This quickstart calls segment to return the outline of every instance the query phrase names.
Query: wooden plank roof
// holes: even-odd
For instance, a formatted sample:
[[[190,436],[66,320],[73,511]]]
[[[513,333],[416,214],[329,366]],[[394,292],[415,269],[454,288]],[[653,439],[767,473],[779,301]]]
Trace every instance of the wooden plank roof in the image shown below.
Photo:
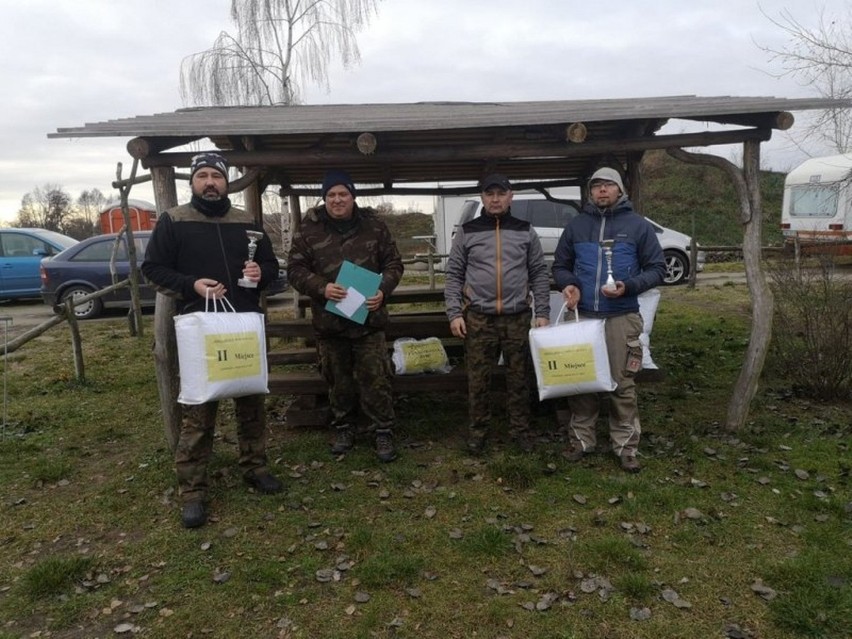
[[[49,138],[129,137],[129,154],[140,159],[144,167],[162,166],[187,167],[191,152],[169,151],[190,141],[207,138],[237,166],[260,168],[265,184],[278,183],[291,193],[316,186],[327,168],[345,167],[359,184],[373,184],[372,192],[407,192],[406,185],[425,182],[476,181],[486,172],[500,170],[516,182],[550,180],[579,184],[603,160],[627,163],[628,156],[656,148],[729,144],[751,139],[768,140],[774,130],[792,126],[792,111],[848,106],[844,101],[809,98],[671,96],[623,99],[516,102],[424,102],[420,103],[304,105],[268,107],[208,107],[181,109],[174,112],[132,117],[57,129]],[[660,135],[660,127],[673,118],[706,123],[705,131]]]

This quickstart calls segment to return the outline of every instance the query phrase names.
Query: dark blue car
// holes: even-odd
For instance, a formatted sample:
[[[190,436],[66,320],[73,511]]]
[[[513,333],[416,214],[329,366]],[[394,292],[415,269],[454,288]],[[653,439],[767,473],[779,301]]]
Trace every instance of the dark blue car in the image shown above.
[[[115,262],[115,277],[110,271],[110,261],[117,234],[103,234],[86,239],[53,257],[41,261],[41,294],[45,303],[52,306],[62,303],[70,297],[81,297],[129,277],[129,267],[126,235],[121,237]],[[129,308],[131,304],[129,287],[124,287],[104,296],[75,307],[75,316],[80,319],[96,318],[106,308]],[[152,231],[135,231],[133,235],[136,248],[137,263],[141,264]],[[140,294],[142,306],[154,306],[157,293],[141,279]],[[287,289],[286,269],[279,270],[279,277],[267,290],[267,295],[274,295]]]

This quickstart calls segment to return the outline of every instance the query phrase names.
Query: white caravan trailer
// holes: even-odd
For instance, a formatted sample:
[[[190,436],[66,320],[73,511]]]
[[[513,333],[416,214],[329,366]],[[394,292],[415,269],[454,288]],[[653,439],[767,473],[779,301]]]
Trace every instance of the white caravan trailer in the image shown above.
[[[796,238],[807,245],[828,240],[852,240],[852,164],[852,155],[837,155],[809,159],[791,171],[786,177],[783,198],[781,226],[786,242],[793,242]]]

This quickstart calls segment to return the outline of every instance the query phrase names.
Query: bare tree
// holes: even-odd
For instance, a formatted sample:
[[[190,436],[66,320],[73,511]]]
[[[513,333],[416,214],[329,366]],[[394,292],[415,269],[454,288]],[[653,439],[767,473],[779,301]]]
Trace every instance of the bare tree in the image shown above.
[[[80,217],[94,229],[99,223],[98,216],[104,209],[107,203],[107,198],[98,188],[82,191],[76,202],[77,215]]]
[[[24,195],[21,208],[19,212],[16,226],[42,228],[55,231],[63,231],[65,219],[71,212],[72,197],[60,186],[55,184],[45,184]]]
[[[327,87],[327,67],[335,50],[345,65],[356,62],[360,56],[354,34],[368,23],[380,0],[232,0],[230,15],[236,27],[235,33],[221,32],[211,49],[186,57],[181,64],[180,88],[184,102],[199,105],[261,105],[294,104],[299,102],[299,87],[303,82],[313,81]]]
[[[828,16],[823,8],[819,13],[819,18],[815,26],[807,27],[788,10],[784,10],[776,17],[763,14],[788,37],[787,45],[779,48],[757,45],[770,56],[770,61],[779,62],[784,70],[779,76],[792,76],[805,85],[813,87],[821,97],[837,99],[852,99],[852,11],[841,17]],[[817,141],[839,153],[844,153],[852,149],[852,118],[848,109],[835,108],[819,112],[799,134],[800,140]]]

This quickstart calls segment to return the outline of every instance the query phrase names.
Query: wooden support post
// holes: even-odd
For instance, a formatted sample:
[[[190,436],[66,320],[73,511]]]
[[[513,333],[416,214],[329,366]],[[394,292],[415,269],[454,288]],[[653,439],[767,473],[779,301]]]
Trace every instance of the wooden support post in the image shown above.
[[[128,253],[130,289],[131,295],[131,308],[129,312],[129,326],[132,336],[144,337],[144,331],[142,316],[140,289],[140,279],[138,261],[132,226],[130,219],[128,202],[129,194],[135,180],[139,159],[134,159],[129,178],[126,182],[121,179],[122,163],[117,163],[116,180],[119,184],[120,201],[126,234]]]
[[[762,216],[759,182],[759,159],[760,141],[749,140],[744,143],[742,170],[726,159],[712,155],[692,153],[676,148],[667,149],[669,154],[685,162],[713,166],[727,172],[733,183],[739,199],[740,219],[744,229],[743,254],[747,281],[752,301],[752,314],[751,333],[744,362],[732,392],[726,420],[726,428],[731,431],[739,430],[745,425],[750,404],[756,393],[771,338],[774,303],[774,298],[763,271],[761,246]]]
[[[65,300],[65,306],[64,313],[69,325],[72,343],[72,347],[75,370],[75,377],[78,382],[85,382],[85,376],[81,337],[80,335],[78,322],[74,312],[75,302],[74,297],[70,297]]]
[[[154,326],[154,347],[153,351],[161,408],[163,415],[165,436],[172,452],[176,449],[182,416],[177,399],[179,392],[179,381],[177,357],[177,349],[173,319],[175,312],[175,300],[158,292],[156,299]],[[164,211],[177,205],[174,168],[170,167],[158,167],[151,170],[153,181],[155,200],[158,211]]]

